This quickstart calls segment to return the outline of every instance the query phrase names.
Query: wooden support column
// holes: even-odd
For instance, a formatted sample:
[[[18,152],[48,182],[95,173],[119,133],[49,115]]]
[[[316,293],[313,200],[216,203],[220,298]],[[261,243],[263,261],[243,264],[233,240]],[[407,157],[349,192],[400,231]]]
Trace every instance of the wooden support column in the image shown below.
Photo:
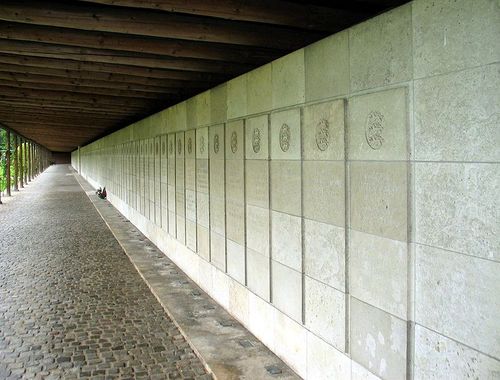
[[[10,172],[11,158],[10,152],[11,150],[11,136],[10,131],[8,128],[6,131],[6,169],[5,173],[6,177],[6,192],[7,196],[11,196],[11,170]]]
[[[13,139],[14,145],[13,143],[14,151],[13,149],[14,158],[13,156],[14,162],[14,191],[19,191],[19,169],[18,148],[18,136],[15,134],[13,134]]]
[[[2,204],[1,195],[1,188],[0,191],[0,204]],[[0,151],[0,162],[1,160],[1,149]],[[1,142],[1,134],[0,135],[0,144]],[[1,128],[0,127],[0,131],[1,133]],[[0,179],[1,181],[1,176]]]
[[[24,152],[23,145],[23,138],[19,136],[19,168],[20,178],[19,176],[20,184],[20,188],[24,188],[24,157],[23,150]]]
[[[31,142],[29,141],[27,141],[27,181],[31,182],[32,178],[31,172],[32,170],[31,151]]]

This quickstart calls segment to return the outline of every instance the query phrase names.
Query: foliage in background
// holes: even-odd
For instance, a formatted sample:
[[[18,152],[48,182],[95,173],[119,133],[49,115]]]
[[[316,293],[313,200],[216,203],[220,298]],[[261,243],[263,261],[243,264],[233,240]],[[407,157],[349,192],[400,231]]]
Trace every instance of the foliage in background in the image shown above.
[[[0,190],[3,194],[6,189],[7,180],[6,175],[6,156],[7,146],[6,131],[0,128]],[[11,177],[11,185],[13,188],[14,182],[14,152],[13,135],[11,132],[11,167],[10,171]],[[27,160],[22,160],[25,162]],[[23,166],[26,168],[26,165]],[[19,146],[18,151],[19,153]]]

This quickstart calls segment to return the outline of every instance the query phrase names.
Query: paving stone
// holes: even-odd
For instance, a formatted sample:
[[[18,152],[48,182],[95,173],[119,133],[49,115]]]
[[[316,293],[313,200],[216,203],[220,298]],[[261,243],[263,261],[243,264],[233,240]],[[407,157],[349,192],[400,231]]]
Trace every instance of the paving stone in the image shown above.
[[[58,165],[50,168],[32,183],[28,185],[18,199],[3,206],[0,210],[0,235],[2,239],[0,257],[0,378],[53,379],[113,379],[154,378],[161,379],[182,378],[211,379],[178,329],[165,312],[135,269],[83,190],[78,185],[67,166]]]

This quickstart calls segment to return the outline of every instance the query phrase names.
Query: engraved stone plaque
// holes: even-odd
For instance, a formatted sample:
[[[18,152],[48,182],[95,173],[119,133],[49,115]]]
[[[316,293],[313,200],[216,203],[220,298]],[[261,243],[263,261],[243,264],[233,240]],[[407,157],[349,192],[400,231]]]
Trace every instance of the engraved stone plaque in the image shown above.
[[[290,144],[291,134],[290,128],[286,123],[281,126],[279,136],[279,141],[280,147],[283,152],[287,152],[290,148]]]
[[[205,147],[205,137],[203,136],[201,136],[200,141],[200,153],[204,153],[206,148]]]
[[[329,124],[327,120],[326,119],[322,119],[318,124],[316,128],[316,142],[317,146],[320,151],[324,151],[328,148],[330,136]]]
[[[236,153],[238,146],[238,142],[237,135],[236,131],[233,131],[231,135],[231,145],[230,143],[232,153]]]
[[[377,111],[371,111],[367,118],[365,130],[365,134],[366,140],[368,144],[372,149],[376,150],[380,149],[384,141],[382,134],[384,127],[384,116],[381,112]]]
[[[214,139],[214,153],[218,154],[217,153],[219,152],[220,146],[219,139],[219,135],[217,134],[215,134]]]
[[[253,151],[258,154],[261,148],[261,132],[259,128],[254,128],[252,135],[252,145]]]

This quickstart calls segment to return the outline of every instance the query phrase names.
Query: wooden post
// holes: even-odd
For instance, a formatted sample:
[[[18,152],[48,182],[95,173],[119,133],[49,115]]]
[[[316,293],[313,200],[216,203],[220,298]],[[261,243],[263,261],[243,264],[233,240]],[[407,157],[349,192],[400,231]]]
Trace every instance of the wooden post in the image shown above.
[[[32,179],[32,170],[31,153],[31,142],[29,141],[27,141],[27,181],[31,181]]]
[[[13,134],[14,148],[14,191],[19,191],[19,168],[18,151],[17,153],[18,145],[18,139],[17,135]]]
[[[6,177],[6,190],[7,196],[11,196],[11,177],[10,166],[11,162],[10,158],[11,142],[11,136],[10,131],[8,128],[6,131],[6,169],[5,173]]]

